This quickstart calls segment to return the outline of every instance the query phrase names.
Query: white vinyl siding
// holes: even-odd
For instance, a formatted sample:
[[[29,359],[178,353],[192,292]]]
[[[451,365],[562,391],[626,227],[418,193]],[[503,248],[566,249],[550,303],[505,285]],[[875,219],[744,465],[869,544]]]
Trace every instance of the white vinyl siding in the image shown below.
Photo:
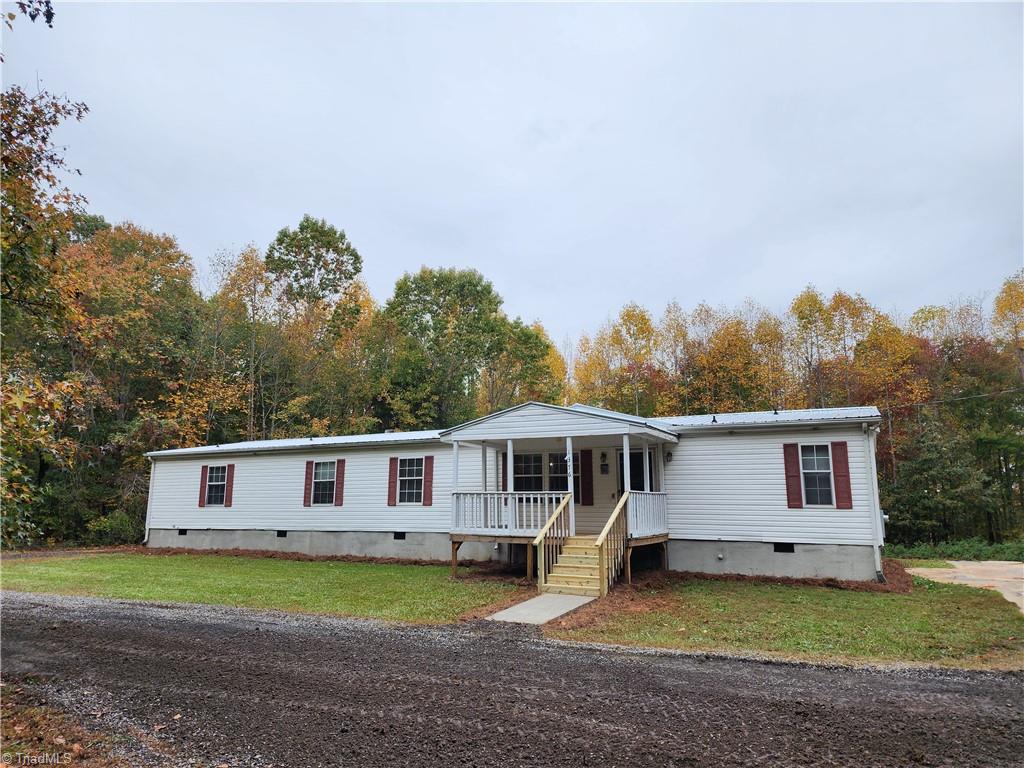
[[[673,460],[663,469],[667,494],[670,538],[801,543],[876,544],[874,493],[866,437],[858,427],[848,427],[812,430],[738,431],[733,435],[723,434],[685,436],[673,450]],[[787,505],[783,443],[826,444],[838,440],[847,441],[853,508],[840,510],[832,506],[791,509]]]
[[[322,505],[303,506],[305,469],[306,461],[328,459],[322,447],[315,454],[293,451],[252,456],[230,456],[230,462],[235,464],[232,507],[199,508],[197,498],[201,466],[209,462],[209,457],[156,459],[153,463],[154,477],[149,524],[152,528],[374,531],[448,532],[450,525],[450,500],[452,472],[451,446],[438,441],[415,445],[342,451],[329,458],[346,458],[344,506]],[[433,506],[414,504],[387,506],[390,457],[422,459],[425,455],[434,455]],[[481,470],[480,451],[464,450],[460,452],[460,480],[466,488],[479,488]],[[492,451],[488,476],[493,478],[494,464]]]

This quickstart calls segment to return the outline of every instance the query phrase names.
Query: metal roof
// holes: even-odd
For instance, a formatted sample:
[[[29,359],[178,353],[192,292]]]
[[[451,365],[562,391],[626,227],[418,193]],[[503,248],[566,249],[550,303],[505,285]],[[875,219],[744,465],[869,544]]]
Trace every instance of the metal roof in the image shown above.
[[[727,413],[660,417],[657,420],[671,428],[693,428],[700,427],[785,425],[811,422],[820,423],[850,421],[876,421],[882,419],[879,410],[873,406],[827,408]]]
[[[627,422],[650,427],[661,430],[666,430],[672,426],[663,419],[659,417],[644,417],[618,412],[608,409],[576,403],[569,407],[570,409]]]
[[[873,406],[729,413],[657,417],[647,418],[580,404],[569,406],[548,406],[556,409],[580,412],[644,426],[670,433],[682,431],[741,427],[875,421],[881,420],[880,412]],[[378,433],[361,435],[333,436],[253,441],[146,452],[147,457],[162,458],[195,456],[227,453],[249,453],[343,447],[367,447],[440,441],[441,435],[453,429]],[[505,411],[513,410],[523,406],[516,406]]]
[[[338,447],[355,447],[438,441],[440,433],[439,429],[425,431],[391,432],[359,435],[318,437],[252,441],[156,451],[144,454],[151,457],[167,457],[201,455],[224,453],[247,453],[286,450],[295,450]]]

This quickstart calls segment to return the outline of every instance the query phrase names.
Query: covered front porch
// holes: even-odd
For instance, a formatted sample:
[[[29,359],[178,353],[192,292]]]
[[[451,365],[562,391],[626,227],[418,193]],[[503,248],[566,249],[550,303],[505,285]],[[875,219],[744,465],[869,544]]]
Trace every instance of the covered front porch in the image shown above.
[[[612,582],[621,569],[628,575],[630,550],[636,546],[668,541],[667,504],[663,486],[663,468],[677,437],[635,418],[575,406],[571,408],[530,403],[449,430],[441,436],[454,447],[451,533],[453,569],[461,542],[476,541],[526,545],[526,574],[532,578],[536,551],[538,579],[542,589],[580,594],[579,589],[598,589],[603,570],[599,557],[614,548],[617,554],[609,560]],[[467,451],[479,456],[480,470],[468,483],[459,473]],[[566,554],[559,573],[556,566],[566,547],[574,548],[575,562]]]

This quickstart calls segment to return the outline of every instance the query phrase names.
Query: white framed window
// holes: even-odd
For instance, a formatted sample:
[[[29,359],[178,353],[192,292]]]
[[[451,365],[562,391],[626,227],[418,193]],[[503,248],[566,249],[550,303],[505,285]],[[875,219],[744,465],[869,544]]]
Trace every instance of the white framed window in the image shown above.
[[[220,465],[218,466],[209,466],[208,469],[205,505],[212,506],[224,505],[225,499],[227,475],[227,465]]]
[[[516,492],[523,491],[527,492],[536,491],[543,491],[544,484],[543,467],[543,454],[513,454],[514,468],[514,488]]]
[[[809,506],[834,506],[833,478],[830,447],[828,444],[800,445],[802,484],[804,496],[804,505]]]
[[[424,467],[424,460],[421,456],[416,458],[400,458],[398,464],[398,503],[422,503],[423,497]]]
[[[553,453],[548,455],[548,491],[566,491],[568,487],[568,464],[565,453]],[[580,499],[580,461],[579,454],[573,452],[573,494],[576,499]]]
[[[336,470],[336,461],[331,461],[314,461],[312,496],[312,504],[333,504],[335,496]]]

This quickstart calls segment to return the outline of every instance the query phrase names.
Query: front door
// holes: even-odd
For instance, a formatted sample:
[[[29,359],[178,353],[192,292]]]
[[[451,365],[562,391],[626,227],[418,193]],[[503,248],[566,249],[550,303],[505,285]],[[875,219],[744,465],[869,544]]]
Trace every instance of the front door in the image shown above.
[[[639,451],[630,451],[630,486],[632,490],[644,490],[643,459],[643,452]],[[618,496],[621,497],[625,490],[623,480],[623,455],[621,449],[618,453]],[[655,490],[654,474],[655,456],[654,451],[649,451],[649,461],[650,489]]]

